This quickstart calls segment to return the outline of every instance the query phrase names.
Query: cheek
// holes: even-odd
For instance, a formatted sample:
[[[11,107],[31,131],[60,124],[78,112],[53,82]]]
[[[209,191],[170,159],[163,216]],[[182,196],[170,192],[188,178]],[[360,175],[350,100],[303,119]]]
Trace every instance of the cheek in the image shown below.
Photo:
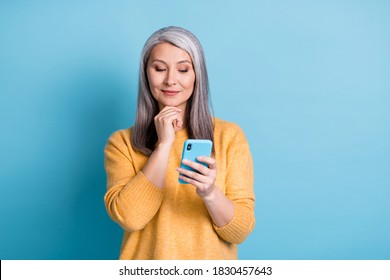
[[[159,86],[161,83],[161,78],[158,74],[157,76],[156,73],[152,73],[148,71],[147,74],[148,81],[149,85],[151,88],[154,87]]]
[[[195,77],[188,77],[182,81],[184,82],[182,83],[185,88],[189,89],[193,88],[191,89],[193,90],[195,83]]]

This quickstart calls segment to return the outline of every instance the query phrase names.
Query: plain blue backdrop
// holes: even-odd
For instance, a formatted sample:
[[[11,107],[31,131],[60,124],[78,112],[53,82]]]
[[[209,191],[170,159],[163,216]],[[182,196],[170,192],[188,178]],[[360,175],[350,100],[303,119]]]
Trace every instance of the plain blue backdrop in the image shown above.
[[[239,248],[239,258],[244,259],[390,259],[390,2],[377,0],[277,1],[124,1],[41,1],[1,0],[0,5],[0,221],[1,228],[0,259],[114,259],[118,257],[122,234],[120,227],[110,220],[104,208],[105,176],[103,165],[103,149],[110,134],[116,130],[132,126],[135,114],[138,67],[141,48],[151,33],[164,26],[177,25],[191,30],[203,43],[208,66],[212,99],[216,116],[239,124],[247,135],[254,160],[257,222],[254,231]]]

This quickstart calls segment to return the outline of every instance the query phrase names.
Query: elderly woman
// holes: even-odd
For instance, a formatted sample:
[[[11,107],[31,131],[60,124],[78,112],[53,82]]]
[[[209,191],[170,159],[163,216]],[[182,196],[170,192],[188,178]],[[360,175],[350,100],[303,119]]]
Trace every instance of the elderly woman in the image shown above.
[[[237,259],[237,244],[243,242],[253,229],[255,221],[254,214],[253,168],[249,145],[242,130],[235,124],[213,117],[210,112],[209,103],[208,79],[203,49],[195,36],[187,30],[177,27],[167,27],[157,31],[148,39],[143,48],[140,66],[138,100],[135,124],[130,128],[112,133],[105,148],[105,167],[107,175],[107,192],[104,199],[109,216],[125,230],[120,253],[120,259]],[[184,161],[193,171],[180,168],[183,145],[186,139],[209,139],[214,143],[211,157],[203,156],[198,158],[198,162]],[[179,178],[189,184],[180,184]]]

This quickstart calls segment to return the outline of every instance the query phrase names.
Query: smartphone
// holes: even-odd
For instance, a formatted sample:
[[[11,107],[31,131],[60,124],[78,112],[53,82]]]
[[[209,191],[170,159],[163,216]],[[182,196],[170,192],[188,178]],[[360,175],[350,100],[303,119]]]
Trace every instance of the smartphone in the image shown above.
[[[200,156],[205,156],[210,157],[212,149],[212,143],[210,140],[204,139],[187,139],[184,144],[182,154],[182,160],[185,159],[202,164],[207,167],[207,163],[199,162],[196,158]],[[180,168],[197,172],[197,171],[188,166],[185,165],[181,162]],[[188,183],[184,181],[179,178],[179,183],[184,184],[188,184]]]

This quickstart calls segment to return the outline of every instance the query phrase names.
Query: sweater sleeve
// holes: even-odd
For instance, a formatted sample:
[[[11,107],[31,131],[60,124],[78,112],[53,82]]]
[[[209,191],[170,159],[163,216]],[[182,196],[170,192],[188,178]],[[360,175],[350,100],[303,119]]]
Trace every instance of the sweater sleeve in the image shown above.
[[[164,195],[163,191],[154,186],[144,175],[140,170],[137,174],[134,160],[139,160],[137,156],[132,156],[129,151],[129,137],[124,135],[123,131],[114,133],[109,139],[104,151],[105,157],[105,166],[107,178],[107,191],[104,198],[105,205],[108,213],[112,220],[116,222],[126,231],[131,232],[141,230],[150,222],[157,212],[161,205]]]
[[[255,224],[254,209],[254,203],[255,199],[254,190],[254,177],[253,164],[248,142],[247,141],[244,134],[239,126],[227,151],[227,160],[226,191],[226,196],[234,203],[234,217],[228,224],[222,227],[213,226],[220,237],[228,242],[236,244],[243,242],[253,229]]]

